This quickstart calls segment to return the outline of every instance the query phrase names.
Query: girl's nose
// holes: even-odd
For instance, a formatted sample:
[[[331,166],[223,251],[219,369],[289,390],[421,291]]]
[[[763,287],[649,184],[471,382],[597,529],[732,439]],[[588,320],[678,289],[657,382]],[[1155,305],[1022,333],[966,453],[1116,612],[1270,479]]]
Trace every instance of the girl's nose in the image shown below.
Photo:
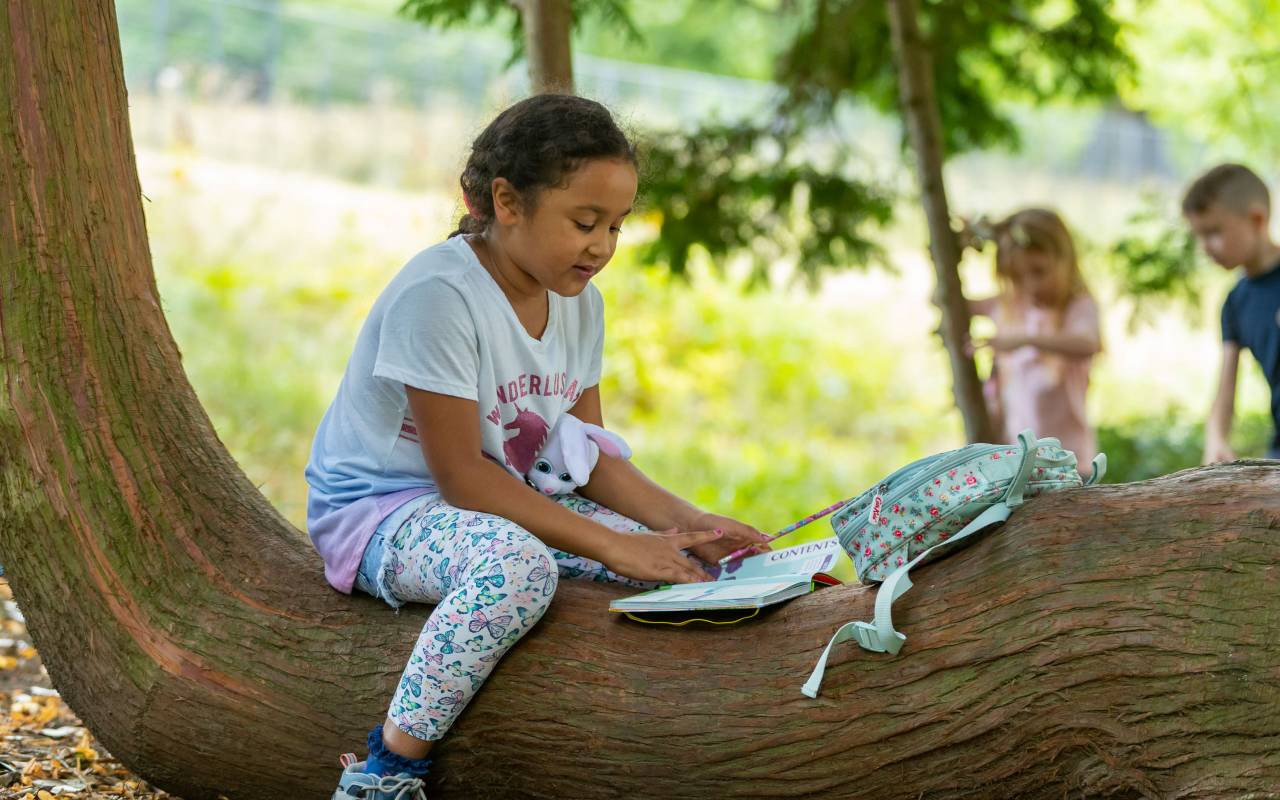
[[[607,238],[595,238],[586,248],[588,255],[595,259],[603,258],[611,255],[612,250],[611,241]]]

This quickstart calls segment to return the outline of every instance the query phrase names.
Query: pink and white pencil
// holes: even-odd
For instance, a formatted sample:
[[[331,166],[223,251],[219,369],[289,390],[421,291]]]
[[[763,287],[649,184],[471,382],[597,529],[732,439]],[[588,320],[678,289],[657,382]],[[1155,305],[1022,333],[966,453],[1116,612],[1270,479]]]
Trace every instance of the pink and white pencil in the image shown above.
[[[776,533],[768,537],[767,541],[772,541],[798,529],[837,510],[850,501],[843,500],[793,523],[785,527]],[[746,555],[753,549],[754,544],[735,551],[720,560],[719,565],[723,566]]]

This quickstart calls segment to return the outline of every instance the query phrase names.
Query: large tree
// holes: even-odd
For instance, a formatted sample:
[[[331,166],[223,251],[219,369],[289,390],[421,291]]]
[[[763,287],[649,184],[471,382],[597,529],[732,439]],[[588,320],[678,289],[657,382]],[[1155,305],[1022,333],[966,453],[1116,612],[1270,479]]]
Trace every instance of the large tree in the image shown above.
[[[818,701],[797,691],[834,624],[871,613],[872,592],[859,586],[826,589],[736,628],[674,630],[609,619],[604,606],[619,588],[565,581],[547,618],[507,657],[439,749],[433,797],[646,797],[875,796],[885,798],[1015,796],[1219,797],[1269,791],[1280,782],[1280,617],[1276,607],[1280,474],[1268,463],[1239,463],[1133,486],[1094,488],[1037,500],[1018,512],[1004,530],[921,572],[897,619],[910,638],[899,658],[838,651]],[[336,753],[358,748],[368,727],[380,718],[427,609],[395,613],[370,598],[346,597],[327,588],[312,550],[247,481],[219,442],[184,375],[152,275],[129,129],[114,13],[109,0],[53,3],[10,0],[0,7],[0,194],[5,210],[0,250],[0,554],[55,686],[111,751],[143,776],[188,798],[327,798],[337,775]]]

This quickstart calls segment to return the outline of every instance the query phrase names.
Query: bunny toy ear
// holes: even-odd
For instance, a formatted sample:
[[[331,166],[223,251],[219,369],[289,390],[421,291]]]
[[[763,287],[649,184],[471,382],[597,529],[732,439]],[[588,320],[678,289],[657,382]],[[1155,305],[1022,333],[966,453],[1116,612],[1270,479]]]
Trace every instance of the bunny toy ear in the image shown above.
[[[589,423],[583,423],[586,437],[595,442],[599,447],[600,451],[610,456],[625,459],[630,459],[632,451],[625,441],[618,435],[599,426]]]
[[[590,473],[598,456],[598,447],[594,452],[584,429],[585,424],[570,414],[564,414],[557,424],[561,445],[564,466],[577,486],[585,485],[588,481]]]

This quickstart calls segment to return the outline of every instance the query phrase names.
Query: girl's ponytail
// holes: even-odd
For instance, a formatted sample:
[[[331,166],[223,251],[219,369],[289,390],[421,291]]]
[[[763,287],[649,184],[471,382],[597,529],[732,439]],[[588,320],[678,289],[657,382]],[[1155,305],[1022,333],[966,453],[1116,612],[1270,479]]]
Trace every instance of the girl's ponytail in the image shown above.
[[[465,172],[462,180],[463,188],[463,201],[467,211],[459,220],[457,229],[449,235],[449,239],[459,235],[482,234],[487,228],[492,216],[492,197],[488,197],[488,206],[490,210],[488,216],[477,211],[466,189],[467,182]]]

